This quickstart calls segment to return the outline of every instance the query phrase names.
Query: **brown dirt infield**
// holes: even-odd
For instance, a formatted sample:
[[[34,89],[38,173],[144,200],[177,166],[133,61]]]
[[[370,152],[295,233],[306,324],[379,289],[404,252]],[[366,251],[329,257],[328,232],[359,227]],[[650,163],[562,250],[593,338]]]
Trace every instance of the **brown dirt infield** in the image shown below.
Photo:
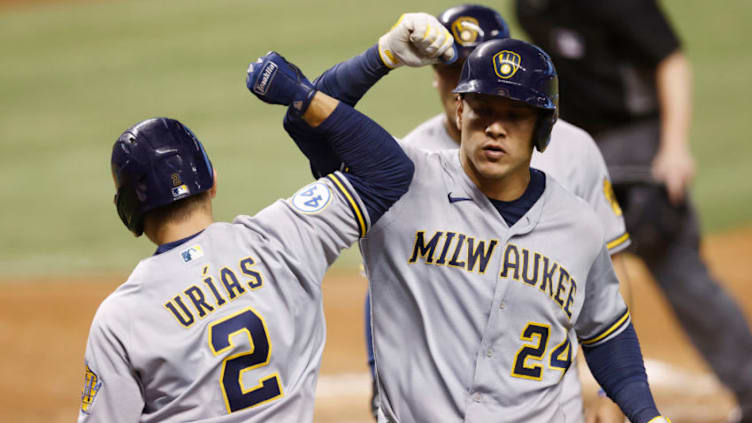
[[[2,422],[69,422],[75,420],[80,400],[83,372],[83,355],[89,324],[100,301],[122,281],[124,277],[111,275],[71,279],[6,280],[0,283],[0,407],[3,411]],[[691,422],[721,423],[733,405],[731,397],[717,384],[678,328],[676,321],[639,261],[632,259],[629,263],[635,301],[633,309],[634,319],[648,365],[648,370],[659,407],[677,423]],[[329,272],[324,284],[328,337],[321,370],[320,393],[316,408],[316,422],[369,422],[367,407],[368,392],[364,346],[362,307],[366,284],[360,276],[341,272]],[[752,316],[752,276],[746,267],[752,257],[752,226],[708,237],[703,250],[712,269],[743,306],[748,316]],[[595,386],[587,385],[586,400],[592,398]]]

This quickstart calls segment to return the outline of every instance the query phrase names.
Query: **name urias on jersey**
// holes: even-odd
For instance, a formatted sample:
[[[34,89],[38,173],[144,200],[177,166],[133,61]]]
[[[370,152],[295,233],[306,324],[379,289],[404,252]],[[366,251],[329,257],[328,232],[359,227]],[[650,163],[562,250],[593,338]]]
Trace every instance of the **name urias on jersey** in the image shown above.
[[[192,326],[196,320],[196,316],[203,318],[240,296],[246,294],[248,290],[256,290],[263,287],[263,278],[261,273],[253,268],[256,263],[252,257],[246,257],[239,260],[238,268],[234,269],[228,266],[218,269],[216,276],[211,273],[208,265],[202,268],[201,282],[191,284],[163,305],[182,326],[187,328]]]
[[[508,243],[501,254],[502,263],[500,277],[507,278],[538,288],[541,292],[549,297],[571,318],[577,287],[576,282],[567,269],[543,254]],[[470,272],[486,273],[485,272],[499,240],[494,239],[477,241],[475,237],[451,231],[437,231],[427,237],[425,231],[417,231],[409,263],[416,263],[419,259],[428,264],[458,268]]]

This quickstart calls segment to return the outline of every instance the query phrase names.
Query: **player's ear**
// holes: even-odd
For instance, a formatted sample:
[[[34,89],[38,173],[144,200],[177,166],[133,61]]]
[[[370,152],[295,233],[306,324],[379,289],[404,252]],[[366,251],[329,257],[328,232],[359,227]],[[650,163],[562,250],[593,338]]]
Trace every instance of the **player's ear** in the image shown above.
[[[216,169],[212,168],[213,176],[213,184],[209,191],[210,193],[210,198],[212,199],[216,196],[217,186],[217,181],[218,181]]]
[[[439,76],[435,68],[434,67],[433,72],[432,86],[434,89],[438,89],[439,84],[438,81]]]
[[[457,127],[461,132],[462,126],[462,119],[463,105],[464,101],[462,95],[458,95],[458,97],[456,103],[456,123]]]

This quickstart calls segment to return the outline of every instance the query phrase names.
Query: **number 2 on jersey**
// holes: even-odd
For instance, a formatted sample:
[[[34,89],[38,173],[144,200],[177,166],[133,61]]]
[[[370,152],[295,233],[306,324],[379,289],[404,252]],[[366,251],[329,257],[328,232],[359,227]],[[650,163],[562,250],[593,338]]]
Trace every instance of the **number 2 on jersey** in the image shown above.
[[[232,339],[243,332],[247,336],[250,346],[250,351],[238,353],[223,359],[220,381],[221,387],[225,400],[225,404],[229,413],[259,405],[283,396],[278,373],[273,373],[259,380],[259,384],[248,389],[244,388],[242,381],[242,374],[247,371],[267,365],[270,359],[271,347],[269,338],[264,320],[251,308],[246,308],[240,312],[211,324],[209,328],[209,344],[214,355],[219,355],[235,346]]]
[[[529,364],[528,360],[535,362],[537,361],[542,362],[546,352],[550,331],[550,325],[539,323],[529,322],[523,330],[521,336],[522,341],[532,342],[529,344],[525,344],[520,348],[515,356],[513,369],[511,375],[515,377],[541,381],[542,380],[543,364]],[[568,369],[572,362],[571,344],[567,336],[563,342],[553,348],[550,354],[549,363],[549,368],[561,371],[563,375]]]

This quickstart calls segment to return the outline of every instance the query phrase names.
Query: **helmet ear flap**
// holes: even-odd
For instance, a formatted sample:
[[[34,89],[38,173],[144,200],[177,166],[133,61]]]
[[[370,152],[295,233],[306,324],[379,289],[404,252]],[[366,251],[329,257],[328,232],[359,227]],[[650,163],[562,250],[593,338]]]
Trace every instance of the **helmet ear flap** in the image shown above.
[[[138,237],[143,234],[143,215],[140,211],[140,204],[136,191],[132,188],[124,184],[123,186],[119,187],[115,196],[115,203],[118,214],[121,220],[126,227]]]
[[[533,139],[535,147],[540,153],[544,152],[550,142],[552,129],[557,119],[556,114],[554,110],[543,110],[540,115],[536,124],[533,135]]]

